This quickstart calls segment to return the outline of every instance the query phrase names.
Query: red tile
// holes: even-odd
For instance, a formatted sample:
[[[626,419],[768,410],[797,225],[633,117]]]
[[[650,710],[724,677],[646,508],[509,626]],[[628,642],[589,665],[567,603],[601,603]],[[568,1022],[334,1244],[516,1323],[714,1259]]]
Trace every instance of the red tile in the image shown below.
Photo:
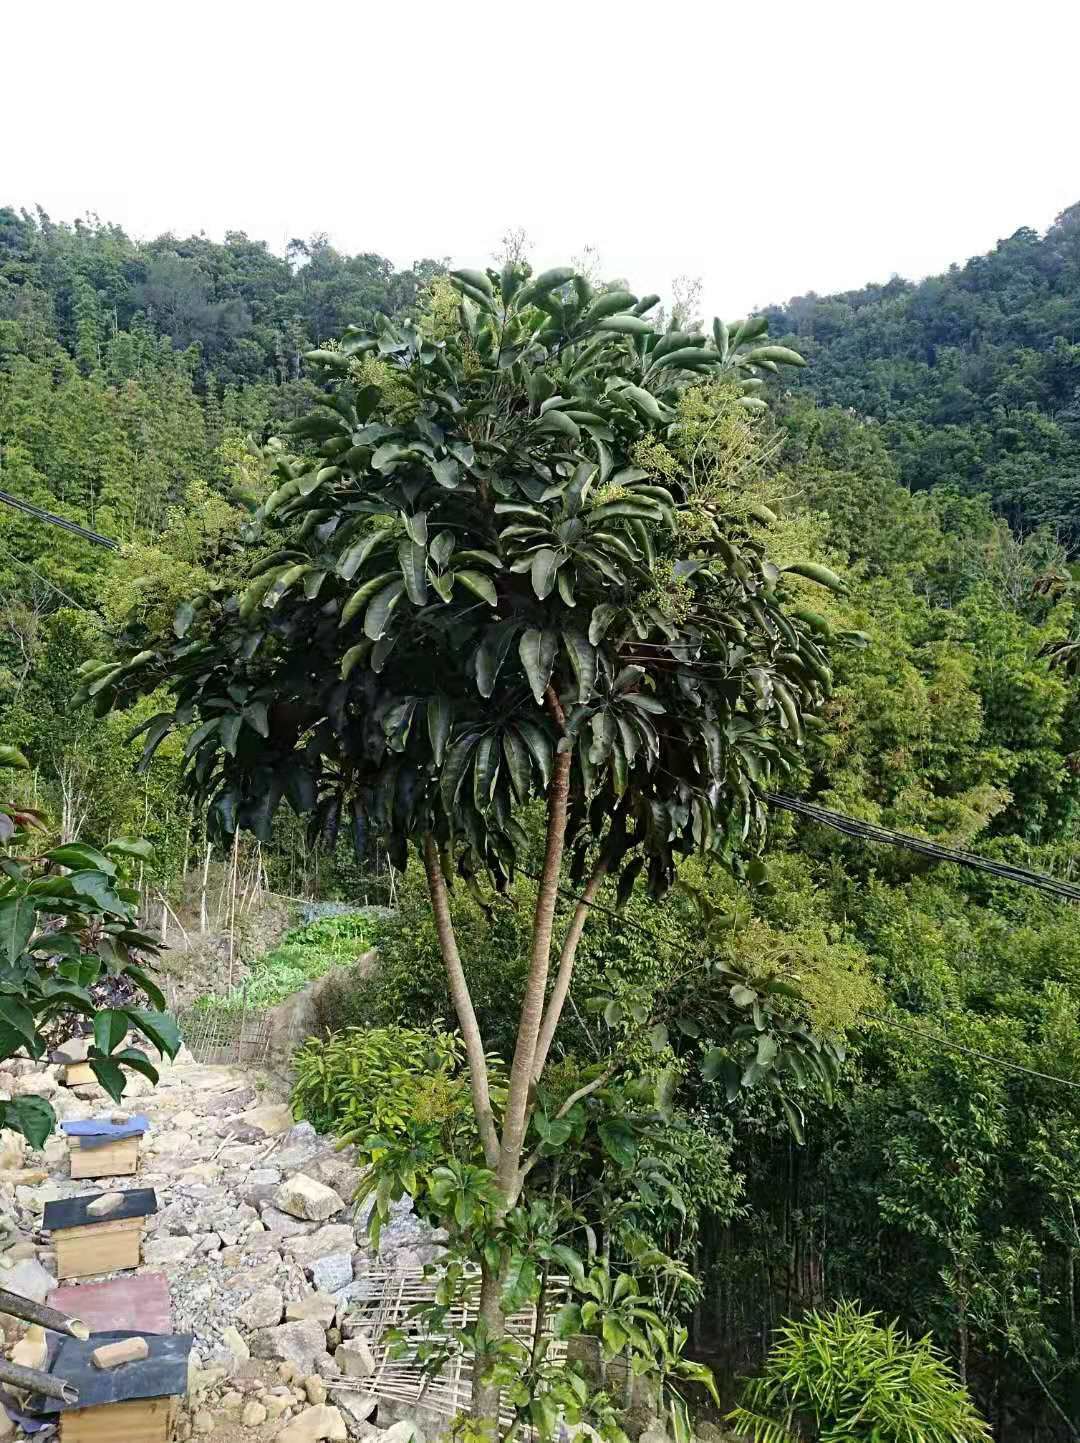
[[[53,1290],[48,1299],[48,1305],[82,1320],[94,1331],[129,1330],[147,1333],[172,1334],[168,1280],[163,1273],[148,1273],[135,1276],[127,1276],[104,1282],[65,1285]]]

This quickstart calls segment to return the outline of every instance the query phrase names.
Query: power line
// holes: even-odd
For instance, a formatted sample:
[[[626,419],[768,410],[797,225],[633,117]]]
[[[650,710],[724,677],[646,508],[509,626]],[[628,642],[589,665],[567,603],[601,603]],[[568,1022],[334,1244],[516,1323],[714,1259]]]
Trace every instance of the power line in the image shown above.
[[[79,601],[38,571],[33,565],[17,555],[4,543],[0,541],[0,547],[14,563],[27,569],[38,581],[58,594],[62,599],[91,616],[96,623],[106,629],[99,613]]]
[[[1080,1090],[1080,1083],[1056,1074],[1051,1074],[1029,1068],[1005,1058],[957,1043],[941,1035],[928,1033],[920,1028],[902,1023],[870,1010],[864,1010],[861,1015],[894,1029],[907,1032],[950,1049],[1041,1080],[1049,1081]],[[557,890],[561,895],[611,917],[646,937],[657,946],[670,945],[655,932],[614,909],[587,898],[571,889],[558,885]],[[522,873],[538,883],[541,879],[540,875],[524,867],[518,867]]]
[[[1031,869],[997,861],[853,818],[785,793],[763,793],[761,799],[767,804],[798,814],[858,839],[914,851],[938,861],[950,862],[989,873],[1003,879],[1049,892],[1074,901],[1080,901],[1080,887]]]
[[[1002,1057],[960,1044],[940,1035],[929,1033],[920,1028],[902,1023],[875,1012],[867,1011],[862,1014],[888,1027],[903,1031],[946,1047],[963,1054],[993,1063],[1000,1066],[1040,1079],[1054,1082],[1076,1089],[1080,1089],[1080,1083],[1055,1074],[1051,1074],[1029,1068]]]
[[[0,501],[37,519],[59,527],[94,543],[112,550],[119,550],[118,542],[68,519],[58,516],[22,499],[0,490]]]

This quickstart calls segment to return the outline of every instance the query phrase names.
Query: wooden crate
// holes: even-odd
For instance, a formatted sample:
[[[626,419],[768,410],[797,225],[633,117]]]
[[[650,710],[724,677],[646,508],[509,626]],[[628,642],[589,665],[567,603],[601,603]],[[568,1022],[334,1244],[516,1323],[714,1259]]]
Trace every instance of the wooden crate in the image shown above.
[[[62,1080],[64,1085],[72,1088],[87,1084],[97,1084],[97,1079],[89,1063],[88,1062],[68,1064],[64,1067]]]
[[[60,1416],[60,1443],[171,1443],[179,1400],[171,1397],[160,1397],[65,1411]]]
[[[131,1175],[137,1172],[139,1157],[139,1136],[133,1136],[93,1147],[82,1147],[82,1138],[74,1137],[69,1138],[70,1151],[71,1179],[97,1178]]]
[[[140,1264],[144,1219],[139,1217],[112,1221],[106,1220],[97,1223],[54,1231],[53,1242],[57,1256],[57,1277],[63,1279],[137,1268]]]

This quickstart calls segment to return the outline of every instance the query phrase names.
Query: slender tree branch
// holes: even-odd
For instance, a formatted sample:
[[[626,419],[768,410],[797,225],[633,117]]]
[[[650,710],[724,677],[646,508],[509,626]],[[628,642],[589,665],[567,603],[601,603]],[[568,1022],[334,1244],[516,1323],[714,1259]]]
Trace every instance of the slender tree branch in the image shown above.
[[[499,1184],[510,1205],[516,1200],[520,1187],[520,1159],[527,1123],[529,1101],[533,1083],[533,1068],[546,995],[553,930],[567,824],[571,751],[556,752],[547,799],[547,835],[544,862],[538,886],[533,923],[531,955],[510,1075],[499,1162]],[[561,730],[565,729],[565,714],[555,690],[549,685],[544,696],[549,710]]]
[[[566,1116],[575,1104],[598,1090],[607,1083],[619,1068],[620,1063],[613,1063],[599,1076],[570,1094],[560,1107],[553,1120],[559,1120]],[[518,1187],[522,1185],[528,1174],[540,1159],[540,1150],[534,1150],[524,1162],[520,1170]]]
[[[577,950],[593,902],[607,874],[608,864],[606,856],[601,856],[584,888],[571,919],[562,947],[555,983],[545,1011],[537,1043],[533,1066],[533,1082],[540,1080],[570,989]]]
[[[471,1093],[485,1159],[490,1167],[497,1168],[499,1161],[499,1141],[491,1104],[488,1069],[482,1036],[461,962],[450,912],[448,895],[438,850],[433,836],[429,832],[424,839],[424,862],[437,933],[453,1003],[464,1041],[469,1069]]]

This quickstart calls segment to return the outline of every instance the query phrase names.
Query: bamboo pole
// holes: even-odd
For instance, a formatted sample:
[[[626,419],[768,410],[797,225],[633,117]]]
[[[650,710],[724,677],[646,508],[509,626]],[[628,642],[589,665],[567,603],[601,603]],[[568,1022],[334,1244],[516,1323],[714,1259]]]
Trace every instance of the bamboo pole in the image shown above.
[[[71,1407],[79,1402],[79,1391],[64,1380],[52,1374],[14,1364],[0,1358],[0,1383],[5,1383],[22,1390],[39,1393],[59,1400]]]
[[[85,1341],[90,1337],[90,1329],[81,1319],[70,1317],[62,1312],[0,1287],[0,1311],[18,1319]]]
[[[233,832],[233,841],[230,886],[229,893],[229,946],[228,950],[229,964],[229,977],[228,982],[230,993],[233,987],[236,949],[236,914],[239,846],[239,827]]]
[[[208,926],[208,911],[207,900],[208,878],[212,852],[211,843],[207,839],[201,882],[200,905],[200,930],[202,934],[206,933]]]

